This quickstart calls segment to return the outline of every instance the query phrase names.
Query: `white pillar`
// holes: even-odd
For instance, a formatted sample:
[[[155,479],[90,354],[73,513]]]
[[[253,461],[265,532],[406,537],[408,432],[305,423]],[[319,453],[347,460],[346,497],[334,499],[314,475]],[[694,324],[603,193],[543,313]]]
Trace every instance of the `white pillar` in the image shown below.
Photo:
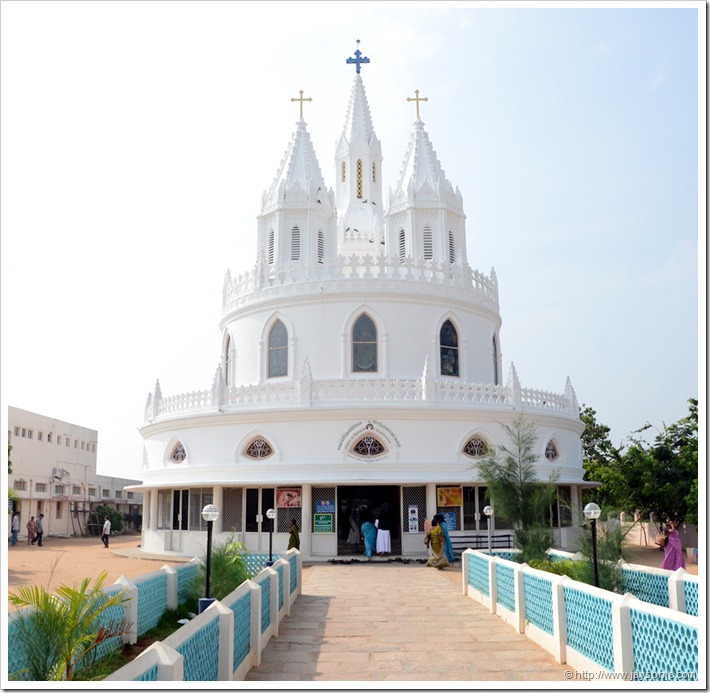
[[[301,505],[302,514],[300,542],[300,551],[303,557],[308,558],[312,555],[311,545],[312,541],[312,486],[309,484],[302,484]]]

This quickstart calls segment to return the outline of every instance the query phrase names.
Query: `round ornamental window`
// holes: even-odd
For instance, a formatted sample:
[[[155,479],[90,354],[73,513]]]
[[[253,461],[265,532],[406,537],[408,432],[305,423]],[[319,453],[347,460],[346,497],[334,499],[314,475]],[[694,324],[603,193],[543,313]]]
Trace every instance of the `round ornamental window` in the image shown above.
[[[353,448],[353,452],[364,457],[371,457],[383,454],[386,451],[384,447],[374,436],[366,435],[355,444]]]
[[[484,441],[478,437],[473,437],[465,444],[463,451],[466,455],[473,457],[483,457],[487,452],[487,447]]]
[[[184,461],[187,457],[185,449],[182,443],[177,443],[175,446],[171,455],[171,459],[173,462],[180,463]]]
[[[273,452],[272,448],[266,440],[260,438],[253,441],[246,449],[245,454],[249,457],[257,459],[262,459],[270,456]]]
[[[550,441],[547,445],[545,451],[545,457],[550,461],[554,461],[559,458],[559,454],[557,448],[554,442]]]

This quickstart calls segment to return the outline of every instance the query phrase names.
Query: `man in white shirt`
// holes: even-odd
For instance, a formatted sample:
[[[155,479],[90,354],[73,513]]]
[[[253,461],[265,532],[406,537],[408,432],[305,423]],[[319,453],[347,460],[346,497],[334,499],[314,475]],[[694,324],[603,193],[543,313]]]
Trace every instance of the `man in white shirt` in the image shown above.
[[[13,514],[11,527],[12,535],[11,546],[17,546],[17,540],[20,527],[20,513],[16,511]]]
[[[107,515],[104,519],[104,524],[102,530],[101,538],[105,548],[109,548],[109,537],[111,529],[111,524],[110,520]]]

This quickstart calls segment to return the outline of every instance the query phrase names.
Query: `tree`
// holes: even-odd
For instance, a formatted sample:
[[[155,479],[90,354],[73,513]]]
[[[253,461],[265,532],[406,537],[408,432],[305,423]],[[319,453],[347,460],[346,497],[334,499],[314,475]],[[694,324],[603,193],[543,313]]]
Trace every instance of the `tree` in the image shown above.
[[[108,516],[111,523],[111,529],[112,533],[118,533],[122,531],[123,527],[123,517],[121,513],[117,511],[114,507],[106,505],[99,505],[93,509],[89,515],[89,524],[97,528],[97,533],[99,533],[104,521],[104,518]]]
[[[604,482],[608,479],[609,469],[619,462],[620,451],[612,443],[609,437],[610,431],[609,427],[598,422],[596,418],[597,414],[595,410],[587,405],[583,405],[580,414],[580,419],[586,426],[580,438],[582,447],[583,466],[585,470],[585,480],[600,482],[603,486],[587,490],[585,494],[585,500],[593,501],[602,506],[616,502],[611,492]]]
[[[533,452],[537,437],[535,425],[520,415],[510,423],[502,425],[510,441],[510,445],[490,446],[485,457],[475,464],[481,478],[486,484],[496,515],[509,523],[513,528],[516,545],[521,550],[523,562],[535,557],[543,558],[553,543],[552,531],[547,521],[550,505],[555,502],[556,488],[553,477],[547,482],[538,481],[536,474],[537,457]]]
[[[114,637],[121,637],[130,631],[130,625],[124,618],[108,618],[109,610],[125,602],[124,591],[108,596],[102,587],[108,573],[102,572],[91,587],[89,578],[85,578],[78,587],[62,586],[52,593],[46,588],[38,586],[25,586],[8,595],[10,604],[22,609],[16,620],[16,636],[20,641],[27,674],[32,680],[41,681],[72,680],[76,667],[94,652],[100,644]]]

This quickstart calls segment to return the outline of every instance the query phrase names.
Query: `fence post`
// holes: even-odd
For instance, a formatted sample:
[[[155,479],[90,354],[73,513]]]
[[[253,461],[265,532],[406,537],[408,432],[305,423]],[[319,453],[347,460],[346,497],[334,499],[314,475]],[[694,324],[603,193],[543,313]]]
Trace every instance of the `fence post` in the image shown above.
[[[462,581],[462,591],[464,595],[468,595],[469,575],[469,565],[468,556],[470,553],[470,549],[466,549],[461,555]]]
[[[489,556],[488,561],[489,596],[490,600],[489,609],[492,614],[496,613],[497,594],[496,565],[497,557]]]
[[[219,612],[218,621],[218,627],[219,631],[218,642],[218,681],[232,681],[234,658],[234,612],[219,601],[215,601],[210,605],[206,611],[215,610]]]
[[[626,593],[622,598],[612,603],[612,633],[614,649],[614,671],[619,673],[632,674],[634,667],[632,633],[630,609],[634,601],[639,601],[630,593]]]
[[[250,589],[250,648],[252,655],[254,667],[258,667],[261,662],[262,641],[261,634],[261,588],[259,584],[252,580],[247,580],[246,583]]]
[[[138,636],[138,587],[122,574],[114,583],[114,585],[121,585],[125,593],[126,600],[123,605],[124,611],[124,618],[130,625],[129,632],[123,636],[123,640],[124,644],[136,644]]]
[[[281,614],[282,618],[286,616],[290,615],[290,583],[291,563],[285,558],[280,558],[274,565],[283,567],[283,582],[282,586],[283,600],[283,613]]]
[[[552,611],[554,642],[554,655],[557,662],[562,663],[566,663],[566,646],[567,638],[566,609],[564,595],[564,584],[571,579],[567,576],[564,575],[553,578],[551,583],[552,593]]]
[[[687,613],[685,599],[684,580],[684,576],[687,572],[684,568],[679,568],[668,578],[669,604],[669,608],[682,612]]]
[[[273,637],[277,637],[279,630],[279,624],[278,613],[279,609],[278,598],[278,572],[271,567],[266,567],[266,571],[269,577],[270,601],[270,619]]]
[[[516,630],[521,634],[525,634],[525,601],[524,578],[524,568],[528,565],[524,563],[513,567],[514,575],[514,590],[516,610]]]
[[[160,569],[165,572],[167,576],[167,601],[166,605],[168,610],[176,610],[178,607],[178,579],[177,572],[169,565],[166,564]]]

